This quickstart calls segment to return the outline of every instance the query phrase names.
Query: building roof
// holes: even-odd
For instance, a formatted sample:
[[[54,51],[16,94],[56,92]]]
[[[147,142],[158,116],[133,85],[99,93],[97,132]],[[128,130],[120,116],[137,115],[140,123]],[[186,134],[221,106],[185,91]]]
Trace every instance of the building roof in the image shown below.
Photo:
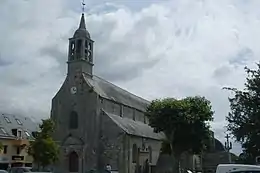
[[[214,140],[215,142],[215,152],[219,152],[226,151],[224,146],[219,140],[215,138]]]
[[[39,125],[39,124],[35,122],[30,118],[18,115],[7,114],[5,113],[0,112],[0,138],[15,138],[15,137],[12,133],[12,129],[20,129],[22,132],[22,137],[24,138],[31,139],[32,137],[32,132],[37,131],[38,131]],[[27,131],[28,133],[30,136],[27,135]]]
[[[95,76],[94,76],[91,78],[83,74],[84,77],[87,82],[88,83],[93,86],[94,89],[100,96],[108,99],[137,109],[142,111],[146,111],[146,108],[150,102],[129,92],[105,80],[99,77]]]
[[[213,167],[211,166],[215,167],[219,164],[222,164],[229,163],[229,153],[225,151],[219,151],[221,152],[208,153],[204,153],[202,159],[203,157],[203,161],[202,162],[204,166],[202,167]]]
[[[73,37],[76,38],[83,38],[81,37],[85,38],[84,37],[90,38],[90,33],[87,31],[85,21],[84,13],[83,12],[81,18],[80,22],[79,27],[75,32]]]
[[[120,128],[128,134],[131,135],[140,136],[142,137],[154,139],[161,140],[165,138],[165,135],[162,133],[155,133],[152,127],[151,127],[147,124],[145,124],[141,122],[132,120],[132,119],[127,118],[123,118],[117,115],[116,115],[102,111],[111,118]]]

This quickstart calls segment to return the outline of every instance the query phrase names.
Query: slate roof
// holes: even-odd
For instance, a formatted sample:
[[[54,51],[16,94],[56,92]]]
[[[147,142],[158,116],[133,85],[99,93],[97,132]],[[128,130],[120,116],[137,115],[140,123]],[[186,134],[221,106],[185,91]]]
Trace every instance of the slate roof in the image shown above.
[[[92,76],[94,77],[90,78],[84,74],[83,75],[84,77],[87,82],[94,87],[94,89],[100,96],[123,104],[137,109],[142,111],[146,111],[146,108],[150,102],[129,92],[97,76]]]
[[[131,119],[127,118],[123,118],[117,115],[116,115],[102,111],[111,118],[120,128],[128,134],[138,136],[155,139],[160,140],[164,139],[165,137],[166,136],[162,133],[156,133],[154,132],[152,127],[151,127],[147,124],[145,124],[141,122],[135,121]]]
[[[84,37],[83,38],[85,37],[90,38],[90,34],[86,29],[86,27],[84,14],[83,12],[82,14],[79,27],[75,32],[73,37],[76,38],[80,38]]]
[[[22,132],[22,138],[31,139],[32,139],[32,132],[34,131],[38,131],[39,125],[39,124],[35,122],[30,118],[18,115],[7,114],[5,113],[0,112],[0,138],[15,138],[14,134],[13,136],[12,133],[12,129],[20,129]],[[28,132],[30,136],[27,136],[26,133]],[[4,131],[2,129],[3,127]],[[6,133],[3,132],[5,131]]]

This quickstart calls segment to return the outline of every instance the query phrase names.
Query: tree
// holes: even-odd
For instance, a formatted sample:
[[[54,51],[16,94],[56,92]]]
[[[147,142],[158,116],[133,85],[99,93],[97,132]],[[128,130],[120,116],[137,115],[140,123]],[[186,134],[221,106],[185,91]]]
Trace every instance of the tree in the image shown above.
[[[251,160],[253,163],[256,156],[260,155],[260,65],[258,62],[257,67],[259,68],[253,70],[246,67],[245,68],[247,75],[244,89],[240,90],[236,88],[223,88],[231,91],[234,95],[231,97],[229,97],[230,107],[231,110],[226,118],[228,122],[228,126],[227,127],[229,131],[233,134],[237,141],[241,143],[245,153],[247,157],[247,160]]]
[[[43,124],[39,125],[40,129],[40,131],[36,133],[35,138],[35,140],[30,142],[30,145],[28,151],[29,155],[30,155],[34,158],[34,162],[38,164],[38,170],[40,167],[44,168],[49,165],[55,163],[57,160],[58,162],[59,149],[57,144],[53,140],[51,136],[54,131],[55,126],[53,121],[50,119],[45,119],[47,120],[42,120],[42,123]]]
[[[244,152],[242,152],[235,161],[235,163],[240,164],[251,164],[255,162],[255,158],[252,158],[251,156]]]
[[[213,112],[211,109],[211,105],[209,101],[203,97],[195,96],[197,97],[189,97],[179,100],[172,98],[168,98],[159,100],[155,100],[151,102],[147,109],[146,115],[149,119],[150,126],[154,128],[155,132],[163,132],[166,136],[168,142],[170,146],[171,153],[174,159],[173,169],[177,172],[179,172],[179,162],[181,154],[187,151],[194,153],[200,153],[204,149],[206,145],[206,141],[209,141],[210,135],[210,128],[209,121],[213,121]],[[169,147],[167,147],[167,142],[164,142],[164,151],[169,151]]]

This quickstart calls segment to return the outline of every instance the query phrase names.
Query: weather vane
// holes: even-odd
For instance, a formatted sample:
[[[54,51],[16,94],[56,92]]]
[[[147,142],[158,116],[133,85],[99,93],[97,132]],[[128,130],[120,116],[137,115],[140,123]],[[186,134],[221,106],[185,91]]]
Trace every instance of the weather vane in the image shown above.
[[[85,11],[85,5],[86,5],[84,1],[85,0],[82,0],[82,13],[86,12]]]

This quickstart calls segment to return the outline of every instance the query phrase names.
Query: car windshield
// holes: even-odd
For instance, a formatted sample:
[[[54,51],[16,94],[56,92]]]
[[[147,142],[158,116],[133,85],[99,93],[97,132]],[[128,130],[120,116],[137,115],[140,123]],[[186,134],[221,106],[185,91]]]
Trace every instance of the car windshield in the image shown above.
[[[24,172],[31,172],[31,170],[29,169],[23,169]]]
[[[32,169],[30,168],[22,168],[23,170],[23,172],[31,172]]]
[[[18,173],[31,172],[31,168],[21,167],[14,167],[12,168],[11,169],[11,173]]]
[[[232,171],[229,173],[260,173],[260,171],[256,170],[246,170],[242,171]]]

